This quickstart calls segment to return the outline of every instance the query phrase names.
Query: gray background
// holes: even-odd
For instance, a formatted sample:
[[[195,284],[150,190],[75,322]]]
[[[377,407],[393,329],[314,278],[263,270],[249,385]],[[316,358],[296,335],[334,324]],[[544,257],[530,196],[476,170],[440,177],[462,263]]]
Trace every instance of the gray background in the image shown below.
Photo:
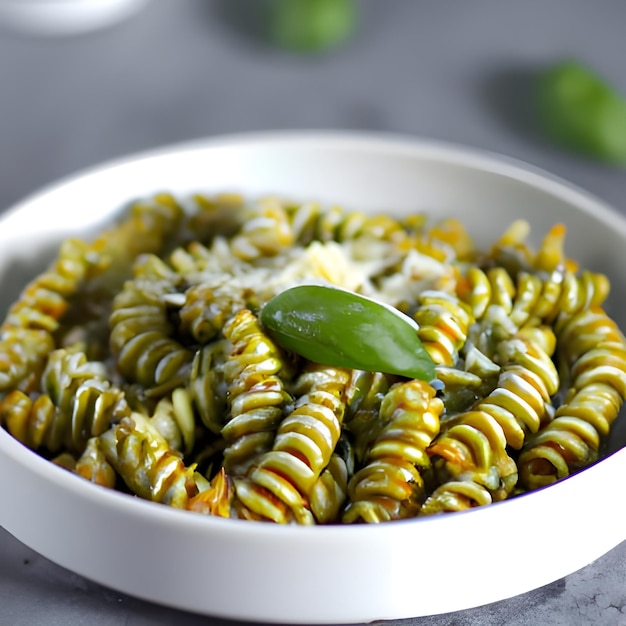
[[[255,0],[153,0],[145,10],[120,25],[89,35],[59,39],[29,37],[6,31],[0,33],[0,210],[58,178],[110,158],[179,141],[233,132],[280,129],[350,129],[384,131],[455,142],[520,158],[577,184],[626,213],[626,172],[566,153],[544,142],[534,126],[531,95],[533,73],[546,64],[570,56],[585,60],[626,93],[625,39],[626,4],[618,0],[513,0],[361,1],[360,27],[349,43],[328,54],[302,56],[269,47],[256,36],[250,23]],[[0,626],[36,625],[156,625],[176,623],[186,626],[232,623],[177,612],[114,593],[57,567],[29,550],[0,529]],[[506,601],[459,613],[397,622],[404,625],[626,625],[626,542],[579,572],[549,586]],[[515,567],[514,540],[503,558],[503,568]],[[580,506],[593,506],[593,494],[583,494]],[[546,532],[569,532],[546,523]],[[239,10],[247,10],[248,20],[235,19]],[[572,535],[572,550],[580,538]]]

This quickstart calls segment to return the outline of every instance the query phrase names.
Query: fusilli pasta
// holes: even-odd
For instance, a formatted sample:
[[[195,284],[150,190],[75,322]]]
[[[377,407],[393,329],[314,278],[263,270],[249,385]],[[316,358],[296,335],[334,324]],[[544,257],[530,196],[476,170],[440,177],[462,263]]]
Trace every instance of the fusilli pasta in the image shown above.
[[[210,197],[200,194],[181,199],[163,193],[131,204],[122,220],[89,243],[71,238],[60,247],[58,258],[26,287],[0,326],[0,425],[36,453],[93,484],[200,514],[266,522],[311,524],[372,523],[458,511],[509,498],[566,477],[598,459],[626,398],[626,338],[604,309],[610,286],[607,276],[582,268],[565,255],[565,227],[559,223],[547,232],[536,250],[527,243],[529,224],[516,220],[488,250],[479,250],[459,220],[446,219],[434,224],[420,213],[402,219],[269,197],[253,201],[228,193]],[[432,381],[311,361],[279,345],[260,319],[264,304],[284,290],[307,283],[339,286],[394,307],[417,322],[416,334],[435,367]]]

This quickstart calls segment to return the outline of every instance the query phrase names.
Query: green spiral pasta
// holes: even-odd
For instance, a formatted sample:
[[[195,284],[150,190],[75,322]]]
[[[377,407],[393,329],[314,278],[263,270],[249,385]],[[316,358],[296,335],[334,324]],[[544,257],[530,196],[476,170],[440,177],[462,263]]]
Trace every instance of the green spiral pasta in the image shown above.
[[[341,433],[341,425],[345,409],[344,392],[349,380],[349,373],[343,369],[320,366],[314,366],[302,374],[295,386],[298,395],[293,410],[283,419],[278,427],[271,449],[259,456],[251,466],[244,479],[235,481],[238,499],[249,509],[260,516],[282,523],[294,520],[301,524],[315,524],[315,519],[310,508],[310,497],[323,471],[329,464]]]
[[[167,252],[172,246],[177,244],[180,235],[185,223],[185,211],[173,195],[166,193],[160,193],[148,198],[135,201],[130,206],[127,219],[122,222],[120,226],[105,234],[107,248],[111,248],[110,255],[114,258],[129,259],[133,259],[142,254],[162,254]]]
[[[186,466],[180,453],[170,448],[165,439],[154,428],[146,426],[145,421],[138,429],[137,424],[137,414],[122,419],[117,425],[100,437],[106,459],[116,471],[133,493],[145,499],[165,504],[177,508],[187,508],[189,501],[203,489],[208,487],[207,481],[195,471],[194,465]]]
[[[519,219],[513,221],[502,235],[493,244],[483,257],[479,264],[483,266],[495,266],[504,267],[512,276],[516,276],[519,271],[543,271],[550,272],[560,265],[564,265],[566,261],[563,248],[565,228],[562,224],[555,225],[546,235],[541,243],[539,250],[533,250],[527,241],[530,230],[530,224],[525,220]]]
[[[241,230],[230,240],[230,247],[236,257],[249,262],[260,257],[275,256],[291,247],[294,242],[293,234],[285,208],[279,201],[269,198],[254,208],[246,215]]]
[[[188,236],[187,240],[198,243],[205,244],[217,237],[231,237],[240,229],[245,217],[245,213],[249,203],[241,194],[225,192],[212,195],[197,193],[193,194],[187,199],[187,204],[191,206],[186,217],[185,224]]]
[[[441,488],[437,494],[430,495],[427,510],[439,512],[445,509],[443,502],[438,504],[434,501],[439,497],[446,499],[448,495],[444,488],[446,482],[472,481],[489,491],[491,499],[500,500],[509,496],[514,490],[518,476],[517,465],[506,448],[520,449],[529,433],[535,433],[552,418],[551,399],[558,389],[560,380],[550,354],[545,352],[523,335],[518,335],[498,342],[497,350],[502,366],[495,388],[483,398],[474,403],[470,410],[462,413],[447,421],[445,430],[429,447],[429,454],[440,461],[435,463]]]
[[[199,417],[203,426],[214,434],[219,434],[226,420],[226,413],[228,389],[228,384],[225,378],[224,368],[229,352],[229,342],[225,339],[221,339],[200,347],[194,356],[189,379],[188,390],[193,406]]]
[[[570,271],[553,271],[548,278],[542,278],[538,275],[530,275],[522,273],[518,277],[518,282],[522,283],[519,288],[528,296],[524,306],[517,306],[517,316],[515,320],[520,326],[526,323],[552,323],[559,317],[570,316],[590,307],[602,305],[608,294],[609,287],[606,275],[585,271],[579,276]]]
[[[445,483],[437,487],[425,502],[419,512],[419,516],[425,516],[443,513],[449,513],[463,511],[472,508],[491,504],[493,501],[489,490],[480,484],[470,479],[458,481],[452,480]]]
[[[59,327],[59,321],[67,311],[69,298],[75,294],[87,276],[90,267],[98,263],[99,258],[88,244],[76,239],[69,239],[62,244],[58,258],[47,271],[43,273],[27,286],[16,303],[10,308],[1,330],[16,328],[42,330],[52,333]]]
[[[133,259],[143,252],[160,252],[167,237],[175,233],[182,220],[183,212],[172,196],[161,194],[150,202],[136,203],[132,207],[127,218],[118,225],[106,231],[90,244],[77,239],[63,241],[56,259],[49,268],[27,285],[17,301],[13,304],[0,328],[0,394],[15,387],[32,391],[36,386],[33,382],[41,373],[47,355],[56,347],[62,347],[52,334],[58,332],[68,309],[83,299],[96,299],[99,291],[106,297],[117,289],[120,282],[127,274]]]
[[[470,326],[474,320],[469,308],[454,295],[439,291],[428,290],[421,293],[418,299],[418,308],[413,317],[419,326],[418,335],[424,347],[436,365],[452,366],[456,364],[460,350],[465,343]]]
[[[307,203],[297,204],[288,204],[285,208],[295,240],[302,244],[307,245],[314,241],[329,241],[344,242],[362,238],[397,242],[408,239],[407,229],[398,220],[386,215],[369,215],[360,211],[346,211],[336,205],[326,208],[322,207],[319,203]]]
[[[103,364],[88,361],[83,353],[59,349],[51,353],[41,379],[42,394],[31,397],[18,390],[11,391],[0,405],[0,423],[5,423],[12,435],[32,449],[44,448],[53,453],[64,448],[81,453],[90,438],[99,435],[130,412],[123,393],[111,385],[106,378]]]
[[[460,298],[468,304],[474,316],[475,321],[469,328],[467,340],[483,355],[493,361],[497,361],[498,344],[503,341],[513,336],[519,329],[511,317],[517,294],[513,280],[507,271],[501,267],[495,267],[485,271],[475,268],[459,288]],[[467,292],[468,286],[477,285],[475,291]]]
[[[195,445],[196,432],[195,418],[191,395],[184,387],[179,387],[169,395],[159,400],[150,418],[155,427],[165,438],[170,448],[179,451],[187,455],[191,453]]]
[[[54,350],[55,344],[51,335],[46,330],[11,328],[0,331],[0,399],[4,393],[16,388],[27,393],[36,389],[48,354]]]
[[[379,434],[369,447],[364,466],[353,475],[348,484],[349,503],[343,513],[342,520],[347,523],[359,521],[378,522],[415,516],[420,506],[425,487],[423,474],[430,469],[430,460],[426,451],[439,430],[439,419],[444,403],[436,397],[433,387],[421,381],[413,380],[403,383],[397,383],[390,388],[381,403],[380,416],[383,426]]]
[[[220,432],[227,444],[224,452],[224,466],[228,474],[243,475],[258,456],[270,449],[279,423],[282,419],[284,411],[291,399],[278,373],[288,371],[288,365],[283,354],[261,328],[257,319],[251,311],[242,308],[223,328],[224,336],[233,345],[224,365],[224,379],[228,390],[229,414]]]
[[[346,462],[341,455],[333,453],[327,466],[322,472],[310,491],[309,498],[309,504],[315,520],[319,524],[338,523],[342,507],[347,498],[348,482],[350,471]]]
[[[100,262],[100,257],[92,246],[75,239],[69,239],[62,244],[58,257],[47,270],[34,279],[24,290],[17,301],[11,306],[5,319],[0,328],[0,393],[13,387],[32,388],[33,376],[37,376],[43,368],[46,356],[56,347],[52,334],[59,329],[61,320],[70,305],[69,300],[76,294],[87,277],[90,270]]]
[[[238,504],[234,497],[234,486],[232,478],[226,474],[222,467],[209,484],[201,489],[187,500],[185,507],[187,510],[206,515],[227,518],[231,517],[235,518],[260,520],[259,516],[252,516],[248,510],[242,507],[238,511]]]
[[[532,489],[546,485],[566,476],[596,460],[603,440],[608,435],[611,425],[617,416],[626,396],[626,349],[624,337],[615,323],[609,318],[601,307],[592,307],[575,315],[563,322],[559,330],[560,355],[570,381],[570,388],[562,404],[557,408],[554,419],[533,437],[523,449],[519,459],[521,486],[526,489]]]
[[[178,312],[180,332],[191,337],[198,343],[203,345],[211,341],[219,336],[226,321],[230,318],[240,309],[244,308],[246,303],[238,294],[233,295],[232,293],[224,294],[217,293],[214,287],[205,283],[190,287],[184,294],[184,302]]]
[[[368,372],[354,369],[351,374],[351,378],[346,390],[346,414],[344,420],[344,429],[350,437],[353,453],[357,463],[362,463],[372,442],[382,429],[382,425],[379,416],[382,401],[391,386],[396,379],[388,375],[377,372]]]
[[[520,449],[528,433],[535,433],[550,417],[550,406],[551,398],[559,388],[560,381],[558,373],[550,355],[530,341],[518,336],[501,343],[498,348],[503,355],[504,365],[495,389],[476,404],[476,408],[491,414],[503,428],[508,445],[515,449]]]
[[[96,436],[89,439],[83,452],[77,460],[73,468],[74,472],[83,478],[95,484],[109,488],[114,488],[117,481],[117,476],[112,466],[107,460],[101,438]]]
[[[565,226],[557,223],[534,250],[528,243],[529,224],[516,220],[487,250],[476,249],[466,228],[455,218],[431,223],[424,213],[397,218],[269,196],[252,203],[238,194],[194,195],[180,200],[165,192],[129,204],[121,220],[89,243],[70,238],[61,247],[57,259],[23,291],[0,326],[0,423],[11,435],[58,466],[90,482],[200,514],[262,522],[310,524],[372,523],[458,511],[504,500],[571,475],[600,457],[626,396],[626,338],[603,308],[610,286],[607,276],[581,268],[565,254]],[[337,286],[397,308],[418,323],[415,332],[434,365],[435,379],[428,383],[403,376],[319,364],[279,347],[261,321],[263,306],[281,291],[305,283]]]
[[[402,224],[410,234],[409,242],[410,248],[425,257],[429,257],[445,264],[469,261],[475,257],[475,249],[470,235],[459,220],[451,218],[445,218],[432,225],[424,214],[413,214],[402,220]]]
[[[564,225],[558,224],[551,228],[544,238],[537,252],[533,253],[523,240],[529,228],[526,224],[522,227],[512,228],[509,235],[505,234],[501,240],[505,246],[495,246],[491,254],[497,258],[511,254],[511,249],[515,250],[520,262],[513,270],[509,269],[517,282],[517,291],[524,296],[516,304],[516,309],[511,316],[520,327],[534,319],[534,323],[553,323],[558,316],[573,315],[589,307],[602,305],[608,294],[610,285],[606,276],[585,270],[577,274],[578,265],[564,254],[564,245],[566,230]]]
[[[184,381],[193,358],[193,352],[172,336],[173,326],[168,317],[166,294],[173,291],[161,283],[134,280],[126,282],[122,291],[115,297],[109,321],[110,329],[110,347],[118,368],[125,378],[144,387],[149,395],[158,396],[172,390]]]
[[[475,410],[462,413],[462,418],[453,425],[448,427],[432,444],[427,451],[432,459],[438,485],[437,489],[428,497],[420,514],[426,514],[430,511],[437,512],[445,511],[445,501],[448,497],[447,484],[468,481],[474,484],[485,492],[482,497],[491,501],[505,499],[512,491],[517,481],[517,468],[506,447],[506,439],[503,429],[494,417],[481,410]],[[440,498],[444,499],[440,502],[436,502]]]

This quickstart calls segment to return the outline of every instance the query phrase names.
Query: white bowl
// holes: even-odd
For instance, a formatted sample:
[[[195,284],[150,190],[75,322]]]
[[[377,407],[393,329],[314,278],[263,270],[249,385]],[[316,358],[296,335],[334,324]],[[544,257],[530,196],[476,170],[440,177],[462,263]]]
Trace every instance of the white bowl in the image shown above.
[[[467,512],[375,525],[298,527],[211,518],[154,504],[94,486],[38,457],[0,429],[0,524],[22,542],[58,564],[109,587],[148,600],[199,613],[236,619],[290,623],[345,623],[420,616],[461,610],[510,597],[557,580],[588,564],[626,539],[620,480],[626,473],[625,434],[620,426],[606,459],[553,486],[507,501]],[[626,298],[626,281],[620,280],[626,264],[626,220],[589,195],[544,173],[503,158],[445,145],[381,135],[281,133],[219,138],[141,155],[97,168],[64,181],[24,201],[0,219],[0,309],[7,305],[29,273],[33,250],[48,249],[69,234],[93,229],[130,199],[159,191],[238,191],[252,197],[269,192],[296,198],[340,203],[346,207],[395,212],[420,211],[463,219],[479,245],[492,243],[516,217],[529,220],[537,241],[557,221],[568,225],[566,251],[588,268],[605,271],[614,282],[609,311],[626,328],[624,308],[615,306]]]
[[[148,0],[0,0],[0,24],[13,30],[32,35],[59,36],[67,36],[85,33],[110,26],[129,17],[147,4]]]

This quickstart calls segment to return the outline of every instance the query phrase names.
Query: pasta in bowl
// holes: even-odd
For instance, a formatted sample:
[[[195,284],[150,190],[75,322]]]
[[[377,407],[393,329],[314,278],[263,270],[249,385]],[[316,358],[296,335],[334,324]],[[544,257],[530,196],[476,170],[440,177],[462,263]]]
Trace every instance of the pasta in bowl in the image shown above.
[[[141,597],[208,614],[267,621],[334,623],[431,614],[474,606],[525,591],[575,570],[625,539],[610,497],[593,513],[580,514],[580,495],[607,490],[623,462],[620,410],[624,395],[626,359],[618,312],[622,219],[576,189],[526,167],[456,148],[377,136],[286,135],[219,139],[145,156],[96,170],[33,198],[4,217],[6,268],[22,265],[19,240],[34,236],[60,247],[54,259],[30,271],[28,286],[14,287],[2,328],[2,456],[3,526],[46,556],[90,578]],[[388,326],[377,306],[381,302],[412,322],[428,369],[423,376],[378,367],[394,338],[376,342]],[[542,536],[546,519],[567,521],[575,510],[582,538],[577,548]],[[504,581],[493,575],[514,535],[518,575]],[[267,310],[296,287],[304,287],[315,313],[294,298]],[[227,580],[249,589],[244,603],[230,606]],[[189,586],[164,573],[171,565],[200,581]],[[328,575],[347,566],[352,571],[338,593]],[[545,550],[540,572],[528,573],[528,553]],[[325,602],[301,611],[317,587],[323,588]],[[299,329],[285,346],[285,318],[291,316]],[[338,296],[345,297],[368,296],[333,308]],[[293,348],[308,342],[313,358]],[[479,570],[486,578],[468,585]],[[602,519],[602,536],[591,529]]]

